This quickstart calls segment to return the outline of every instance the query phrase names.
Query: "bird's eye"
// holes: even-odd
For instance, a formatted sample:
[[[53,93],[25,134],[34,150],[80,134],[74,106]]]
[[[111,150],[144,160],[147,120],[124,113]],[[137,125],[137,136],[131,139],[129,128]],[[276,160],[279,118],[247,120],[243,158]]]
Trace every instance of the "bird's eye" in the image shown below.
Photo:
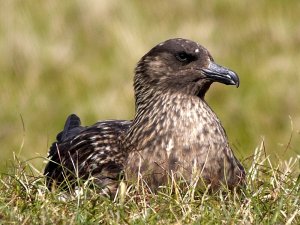
[[[177,54],[176,55],[177,60],[179,60],[181,62],[190,62],[192,57],[188,54],[185,52],[181,52]]]

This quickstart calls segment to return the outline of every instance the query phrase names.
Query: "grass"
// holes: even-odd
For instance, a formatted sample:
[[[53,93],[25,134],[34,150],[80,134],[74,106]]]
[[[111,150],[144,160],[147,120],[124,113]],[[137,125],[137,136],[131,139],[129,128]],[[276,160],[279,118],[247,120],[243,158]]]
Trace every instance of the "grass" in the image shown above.
[[[273,165],[269,157],[265,155],[264,145],[263,141],[260,146],[256,148],[252,163],[247,172],[247,184],[245,188],[237,192],[224,189],[211,195],[207,190],[201,191],[191,187],[183,191],[174,182],[169,186],[160,189],[157,194],[152,194],[142,182],[128,187],[123,183],[118,195],[115,199],[111,200],[98,194],[94,189],[85,188],[86,183],[82,184],[81,188],[74,192],[63,192],[59,191],[49,192],[45,186],[44,176],[28,161],[20,161],[16,155],[8,173],[0,175],[0,223],[5,224],[137,224],[167,224],[171,223],[180,224],[300,224],[300,178],[299,174],[300,166],[300,156]]]

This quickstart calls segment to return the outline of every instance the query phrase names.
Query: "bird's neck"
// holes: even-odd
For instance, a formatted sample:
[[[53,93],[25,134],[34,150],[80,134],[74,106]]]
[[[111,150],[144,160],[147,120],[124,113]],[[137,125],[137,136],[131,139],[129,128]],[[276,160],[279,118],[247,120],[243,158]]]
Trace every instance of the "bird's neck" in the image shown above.
[[[173,92],[150,92],[150,91],[144,94],[145,99],[137,98],[136,114],[131,127],[127,133],[125,139],[128,144],[126,148],[130,151],[136,150],[151,151],[155,151],[156,148],[167,148],[166,146],[176,144],[178,148],[182,148],[185,146],[191,146],[200,143],[207,143],[211,141],[209,139],[220,140],[226,144],[227,140],[223,127],[222,127],[218,118],[204,100],[196,96]],[[210,130],[212,126],[214,130]]]

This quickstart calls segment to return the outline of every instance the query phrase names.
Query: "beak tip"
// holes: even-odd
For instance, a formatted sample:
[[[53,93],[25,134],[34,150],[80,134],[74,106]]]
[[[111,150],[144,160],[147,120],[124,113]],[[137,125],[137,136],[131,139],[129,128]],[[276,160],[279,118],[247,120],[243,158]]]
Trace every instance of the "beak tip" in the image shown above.
[[[236,88],[239,88],[240,84],[240,81],[238,79],[235,83]]]
[[[236,87],[238,88],[240,84],[239,78],[237,74],[234,72],[229,70],[228,72],[231,79],[231,80]]]

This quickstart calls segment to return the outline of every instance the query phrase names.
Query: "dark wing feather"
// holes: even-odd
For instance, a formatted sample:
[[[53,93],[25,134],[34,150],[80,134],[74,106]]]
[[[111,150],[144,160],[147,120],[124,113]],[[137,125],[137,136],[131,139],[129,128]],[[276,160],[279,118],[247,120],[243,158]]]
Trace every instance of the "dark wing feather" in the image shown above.
[[[132,121],[119,120],[99,122],[89,127],[80,127],[80,119],[75,115],[70,115],[67,120],[63,131],[57,135],[57,141],[52,144],[49,153],[49,161],[45,168],[46,182],[48,188],[52,189],[54,184],[56,185],[60,185],[66,181],[66,177],[70,184],[76,182],[77,178],[88,179],[89,177],[93,177],[94,183],[103,188],[107,188],[110,192],[114,192],[116,188],[116,183],[122,173],[124,160],[127,156],[120,146],[123,133],[130,127]]]
[[[58,134],[57,137],[57,141],[59,141],[61,142],[71,138],[77,135],[81,131],[85,129],[85,128],[80,126],[81,124],[80,118],[76,115],[75,114],[71,114],[67,119],[65,123],[65,125],[63,131]]]

